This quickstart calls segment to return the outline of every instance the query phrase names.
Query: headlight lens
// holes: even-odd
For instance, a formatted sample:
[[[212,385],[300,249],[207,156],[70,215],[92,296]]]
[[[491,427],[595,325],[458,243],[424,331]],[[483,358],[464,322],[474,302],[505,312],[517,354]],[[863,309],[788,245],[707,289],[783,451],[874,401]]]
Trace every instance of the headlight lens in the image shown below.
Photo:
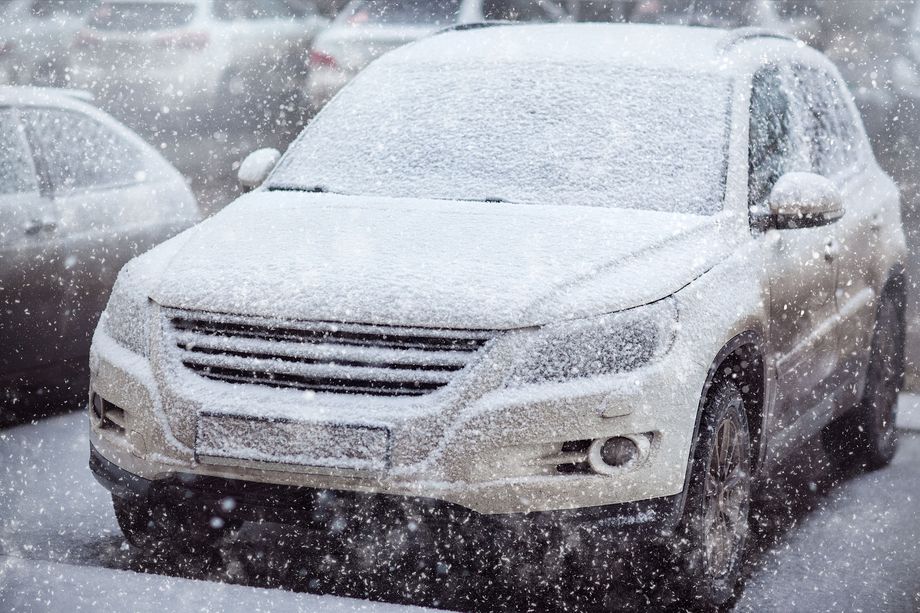
[[[121,345],[138,354],[147,355],[148,320],[148,300],[140,285],[131,278],[130,270],[126,268],[120,273],[114,286],[106,308],[101,317],[100,324],[108,335]]]
[[[672,344],[678,321],[677,308],[672,299],[666,299],[653,304],[595,318],[548,325],[537,331],[533,340],[525,350],[528,356],[514,367],[508,381],[509,386],[517,386],[538,383],[558,382],[630,371],[649,363],[666,353]]]

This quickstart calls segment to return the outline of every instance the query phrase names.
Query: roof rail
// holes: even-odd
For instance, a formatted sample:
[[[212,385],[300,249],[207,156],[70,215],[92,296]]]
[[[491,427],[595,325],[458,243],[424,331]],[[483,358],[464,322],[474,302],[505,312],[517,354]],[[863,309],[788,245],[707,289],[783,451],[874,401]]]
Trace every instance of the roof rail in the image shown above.
[[[785,41],[798,42],[796,38],[778,31],[756,27],[743,27],[730,30],[718,44],[718,49],[723,53],[728,51],[739,44],[748,40],[761,38],[787,40]]]
[[[26,86],[23,89],[30,89],[37,92],[45,92],[62,95],[81,101],[89,103],[93,103],[95,100],[94,95],[90,92],[86,90],[57,87],[48,87]]]
[[[513,25],[514,22],[503,20],[491,20],[489,21],[485,21],[462,23],[447,27],[437,31],[432,35],[434,36],[450,32],[472,30],[498,26]]]

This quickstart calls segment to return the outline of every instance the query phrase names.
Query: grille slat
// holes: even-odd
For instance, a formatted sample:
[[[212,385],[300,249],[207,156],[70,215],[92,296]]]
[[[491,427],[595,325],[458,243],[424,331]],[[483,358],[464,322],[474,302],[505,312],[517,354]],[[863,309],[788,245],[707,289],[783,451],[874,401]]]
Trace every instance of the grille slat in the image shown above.
[[[295,359],[299,361],[334,362],[349,364],[384,365],[394,368],[409,368],[455,370],[463,368],[468,360],[468,354],[455,351],[426,351],[414,349],[384,349],[368,346],[336,345],[325,342],[319,343],[285,342],[207,335],[198,335],[188,332],[176,332],[175,341],[181,348],[191,351],[205,353],[221,353],[269,357],[281,359]]]
[[[314,328],[264,328],[246,324],[210,321],[198,321],[177,318],[172,321],[177,330],[191,330],[197,334],[258,339],[272,341],[333,343],[343,345],[362,345],[381,348],[457,351],[465,352],[474,351],[482,347],[491,338],[481,333],[458,331],[462,336],[457,337],[437,336],[425,336],[410,334],[400,336],[398,332],[375,334],[362,331],[349,331],[344,326],[318,325]]]
[[[170,332],[170,344],[184,367],[205,378],[236,384],[262,385],[330,393],[402,396],[417,396],[431,393],[449,384],[455,375],[470,363],[496,333],[489,331],[428,329],[321,322],[275,321],[205,313],[167,312]]]
[[[230,355],[226,353],[216,354],[190,352],[183,355],[183,362],[189,362],[204,367],[225,368],[262,373],[269,375],[288,375],[320,380],[327,378],[332,378],[345,381],[363,379],[384,382],[410,382],[414,381],[444,385],[449,382],[454,373],[450,371],[392,368],[373,366],[358,366],[335,363],[316,363],[295,361],[291,358],[285,359]]]

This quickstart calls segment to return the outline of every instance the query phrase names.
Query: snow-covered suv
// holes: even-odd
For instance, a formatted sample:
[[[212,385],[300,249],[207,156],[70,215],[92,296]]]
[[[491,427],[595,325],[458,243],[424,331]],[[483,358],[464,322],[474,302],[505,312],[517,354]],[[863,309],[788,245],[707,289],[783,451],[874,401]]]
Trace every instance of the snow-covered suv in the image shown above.
[[[641,549],[669,547],[683,570],[673,574],[695,597],[718,603],[729,599],[738,577],[752,496],[801,443],[820,437],[842,461],[884,465],[895,451],[894,398],[901,381],[905,242],[896,186],[877,166],[852,102],[831,62],[805,45],[762,31],[631,25],[500,25],[442,33],[391,52],[373,63],[322,111],[281,159],[262,150],[243,163],[241,178],[262,185],[215,216],[125,266],[96,332],[91,357],[91,466],[113,494],[117,517],[130,542],[146,547],[180,530],[199,543],[245,519],[266,516],[300,521],[349,543],[398,516],[417,527],[432,523],[465,531],[464,546],[520,537],[531,549],[597,564],[641,543]]]

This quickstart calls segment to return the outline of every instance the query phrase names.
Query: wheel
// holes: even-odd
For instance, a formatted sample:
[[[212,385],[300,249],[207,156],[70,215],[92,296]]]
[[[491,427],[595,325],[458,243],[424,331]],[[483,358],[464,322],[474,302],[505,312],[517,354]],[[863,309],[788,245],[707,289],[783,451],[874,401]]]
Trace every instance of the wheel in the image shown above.
[[[734,596],[741,573],[744,553],[748,538],[751,491],[751,450],[750,435],[742,394],[732,383],[724,382],[714,388],[705,406],[693,459],[685,509],[679,532],[682,537],[682,546],[678,550],[676,581],[678,593],[694,608],[720,608],[730,602]]]
[[[898,394],[903,386],[904,376],[904,311],[902,294],[898,287],[890,288],[883,294],[878,306],[865,387],[862,399],[855,409],[833,424],[826,430],[824,439],[826,448],[843,468],[857,468],[863,466],[873,469],[885,466],[892,460],[897,449],[896,415]]]
[[[216,516],[211,516],[203,510],[164,504],[153,504],[148,500],[140,498],[121,498],[113,496],[113,507],[118,524],[127,541],[136,548],[146,551],[169,549],[193,553],[206,553],[215,551],[226,536],[238,526]]]

